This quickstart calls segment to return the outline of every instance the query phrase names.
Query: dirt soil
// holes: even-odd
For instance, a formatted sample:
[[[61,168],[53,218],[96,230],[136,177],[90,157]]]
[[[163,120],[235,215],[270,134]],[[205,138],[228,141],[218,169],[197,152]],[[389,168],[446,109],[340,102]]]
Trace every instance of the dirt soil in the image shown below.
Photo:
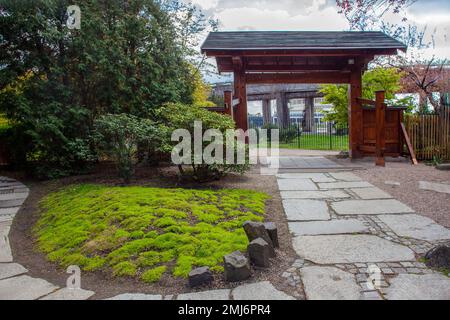
[[[418,165],[414,166],[407,160],[402,161],[393,159],[387,161],[385,168],[381,167],[376,167],[373,160],[366,159],[351,162],[353,164],[362,166],[365,169],[353,172],[360,177],[392,195],[396,199],[408,205],[418,213],[434,220],[445,227],[450,228],[450,194],[428,191],[419,189],[419,181],[424,181],[440,183],[450,183],[450,171],[442,171],[438,170],[433,166],[429,166],[422,163]],[[400,182],[400,186],[394,186],[386,184],[386,181]],[[332,159],[337,162],[345,164],[349,160],[340,160]]]
[[[146,284],[138,280],[127,278],[115,278],[108,274],[101,272],[83,272],[81,281],[82,289],[93,290],[96,294],[90,299],[101,299],[114,296],[122,293],[137,293],[160,294],[166,295],[223,288],[231,288],[246,283],[268,280],[279,289],[301,298],[303,294],[294,291],[292,287],[287,285],[281,275],[294,261],[296,256],[292,246],[288,227],[276,181],[275,176],[261,176],[255,170],[245,175],[229,175],[222,180],[199,185],[191,182],[182,182],[178,179],[176,169],[168,167],[164,168],[139,168],[136,173],[136,178],[132,180],[131,185],[141,185],[157,187],[219,188],[231,188],[250,189],[268,193],[272,198],[266,202],[266,221],[275,222],[278,228],[280,247],[277,251],[277,257],[273,260],[269,269],[259,270],[253,268],[252,278],[245,282],[235,283],[230,284],[225,282],[222,275],[216,275],[212,286],[194,290],[187,286],[187,279],[175,279],[170,276],[166,276],[157,284]],[[30,195],[15,218],[10,233],[10,241],[15,262],[22,264],[28,269],[31,276],[43,278],[58,286],[65,287],[68,274],[56,264],[48,261],[44,255],[36,250],[32,229],[40,215],[39,202],[45,195],[67,185],[77,183],[95,183],[113,185],[121,185],[121,181],[117,179],[113,167],[106,166],[96,170],[94,174],[73,177],[44,182],[30,180],[18,173],[0,172],[0,174],[18,179],[30,187]]]

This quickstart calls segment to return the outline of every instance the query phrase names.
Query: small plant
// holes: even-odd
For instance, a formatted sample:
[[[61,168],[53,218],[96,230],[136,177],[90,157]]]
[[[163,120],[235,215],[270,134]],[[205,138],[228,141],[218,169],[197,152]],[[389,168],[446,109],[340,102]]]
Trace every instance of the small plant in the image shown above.
[[[110,114],[100,117],[95,123],[95,132],[93,136],[98,148],[100,152],[110,156],[116,161],[120,178],[123,178],[125,183],[129,183],[131,177],[134,173],[134,164],[138,151],[138,147],[143,145],[152,146],[154,150],[164,150],[166,140],[168,136],[168,132],[165,126],[155,124],[152,120],[138,118],[132,115],[122,114],[115,115]]]
[[[229,116],[223,115],[209,111],[205,108],[195,106],[179,104],[167,104],[160,109],[159,114],[161,118],[165,120],[164,123],[170,124],[171,130],[184,129],[190,133],[191,137],[191,165],[192,171],[190,172],[184,169],[183,166],[179,165],[180,174],[185,175],[192,173],[193,178],[199,181],[206,181],[214,179],[219,179],[228,173],[238,173],[242,174],[249,169],[248,148],[241,146],[238,142],[234,144],[234,159],[237,159],[238,148],[243,148],[245,151],[245,162],[237,164],[227,162],[225,158],[220,162],[209,164],[204,162],[200,164],[195,163],[194,158],[195,154],[194,145],[194,123],[199,120],[202,125],[202,133],[209,129],[218,129],[223,135],[223,154],[226,155],[227,143],[226,134],[227,130],[235,130],[235,123]],[[205,148],[211,142],[203,142],[202,148]]]

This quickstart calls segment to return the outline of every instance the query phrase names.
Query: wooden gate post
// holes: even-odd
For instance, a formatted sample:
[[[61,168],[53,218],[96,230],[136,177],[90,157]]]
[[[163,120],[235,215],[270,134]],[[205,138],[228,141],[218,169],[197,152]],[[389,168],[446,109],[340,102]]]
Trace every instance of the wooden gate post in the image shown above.
[[[377,91],[376,94],[376,158],[377,156],[376,163],[377,166],[385,166],[385,156],[386,134],[386,129],[385,127],[386,115],[385,92],[383,91]]]
[[[228,91],[224,91],[224,95],[225,113],[229,115],[234,119],[233,110],[232,93],[233,92],[226,90]]]

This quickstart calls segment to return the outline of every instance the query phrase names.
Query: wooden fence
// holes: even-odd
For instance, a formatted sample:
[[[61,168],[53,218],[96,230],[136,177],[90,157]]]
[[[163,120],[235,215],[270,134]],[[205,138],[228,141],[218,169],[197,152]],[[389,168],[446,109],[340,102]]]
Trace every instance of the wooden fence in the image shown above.
[[[450,108],[444,107],[439,115],[405,115],[405,124],[407,132],[411,140],[411,143],[418,159],[421,160],[431,160],[435,159],[450,160]]]

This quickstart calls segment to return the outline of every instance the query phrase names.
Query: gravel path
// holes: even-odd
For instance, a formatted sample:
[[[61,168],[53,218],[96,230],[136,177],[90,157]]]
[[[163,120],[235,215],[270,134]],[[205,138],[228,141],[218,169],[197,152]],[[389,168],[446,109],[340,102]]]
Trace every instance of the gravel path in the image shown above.
[[[426,216],[447,227],[450,227],[450,194],[440,193],[432,191],[427,191],[419,189],[419,181],[423,181],[443,183],[450,183],[450,171],[438,171],[433,167],[420,164],[414,167],[408,163],[387,163],[386,167],[375,167],[372,162],[358,162],[355,163],[363,166],[368,170],[362,170],[353,172],[364,180],[373,184],[414,209],[419,214]],[[387,185],[385,181],[392,181],[399,182],[400,186]]]

